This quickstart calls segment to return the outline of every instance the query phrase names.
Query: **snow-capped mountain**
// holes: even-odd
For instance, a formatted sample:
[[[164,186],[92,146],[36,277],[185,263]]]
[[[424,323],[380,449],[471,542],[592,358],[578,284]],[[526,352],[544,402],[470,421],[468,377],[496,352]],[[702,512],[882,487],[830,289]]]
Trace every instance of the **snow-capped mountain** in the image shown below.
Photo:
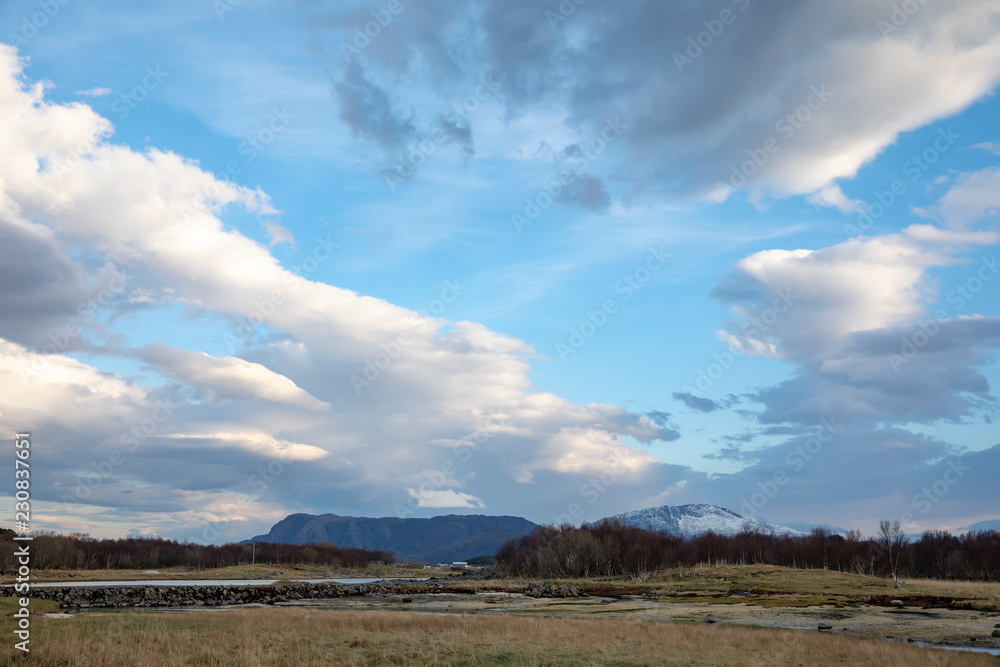
[[[632,511],[606,518],[623,524],[658,532],[667,533],[687,538],[710,531],[721,535],[734,535],[746,530],[782,536],[799,536],[800,532],[788,527],[771,524],[754,518],[744,517],[730,510],[709,504],[688,504],[679,506],[665,506]]]

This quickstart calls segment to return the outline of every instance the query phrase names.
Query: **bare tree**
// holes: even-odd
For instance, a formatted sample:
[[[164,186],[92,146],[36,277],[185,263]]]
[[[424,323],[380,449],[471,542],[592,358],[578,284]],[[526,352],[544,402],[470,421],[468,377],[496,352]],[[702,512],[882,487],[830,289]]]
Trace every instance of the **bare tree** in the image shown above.
[[[880,520],[878,542],[887,557],[889,570],[895,587],[899,589],[898,577],[902,550],[906,541],[905,535],[899,521]]]

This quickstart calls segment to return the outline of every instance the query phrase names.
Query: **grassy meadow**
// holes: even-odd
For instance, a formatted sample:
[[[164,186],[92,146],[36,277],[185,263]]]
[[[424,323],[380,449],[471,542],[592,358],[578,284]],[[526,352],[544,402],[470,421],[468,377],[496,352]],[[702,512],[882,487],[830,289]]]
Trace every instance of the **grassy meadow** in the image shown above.
[[[233,665],[604,665],[828,665],[997,665],[1000,660],[986,655],[954,652],[854,636],[726,623],[715,625],[698,622],[712,607],[725,621],[736,604],[802,611],[802,607],[834,608],[863,603],[875,596],[908,599],[907,606],[919,611],[920,605],[975,610],[951,613],[971,614],[969,627],[987,628],[1000,620],[1000,583],[912,580],[895,590],[887,580],[826,570],[808,570],[766,566],[704,566],[665,570],[641,579],[578,579],[571,582],[591,594],[628,599],[630,604],[602,604],[595,598],[558,601],[533,609],[491,609],[486,613],[420,613],[374,609],[338,609],[288,606],[178,611],[127,611],[45,616],[58,610],[56,603],[32,600],[32,654],[26,657],[13,650],[14,599],[0,599],[0,664],[96,667],[123,665],[190,666]],[[338,573],[306,566],[278,567],[265,565],[202,571],[180,578],[255,578],[300,579],[330,576],[440,576],[446,573],[388,565]],[[670,621],[632,615],[651,599],[672,609],[695,606],[688,620]],[[454,586],[478,591],[521,591],[530,581],[454,580]],[[102,573],[74,572],[74,579],[130,579],[132,574],[113,570]]]
[[[872,640],[847,638],[811,632],[690,623],[670,623],[615,619],[581,619],[480,615],[452,616],[378,611],[370,612],[291,608],[255,608],[212,611],[147,613],[90,613],[68,618],[38,618],[34,621],[31,657],[15,655],[10,645],[2,647],[0,664],[89,667],[150,666],[165,667],[231,665],[250,667],[278,665],[709,665],[870,665],[910,667],[914,665],[997,665],[995,658]]]

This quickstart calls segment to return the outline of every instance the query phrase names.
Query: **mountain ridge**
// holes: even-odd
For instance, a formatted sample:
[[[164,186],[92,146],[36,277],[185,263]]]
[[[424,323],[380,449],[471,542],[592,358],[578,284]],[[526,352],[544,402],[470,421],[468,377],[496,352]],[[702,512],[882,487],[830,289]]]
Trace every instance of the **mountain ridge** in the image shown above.
[[[726,508],[704,503],[675,506],[668,505],[631,511],[608,517],[600,521],[610,520],[631,526],[688,538],[708,532],[725,535],[734,535],[747,530],[785,536],[798,536],[804,534],[789,527],[772,524],[752,517],[744,517]]]
[[[269,533],[252,537],[250,541],[302,544],[329,542],[339,547],[358,548],[393,552],[397,557],[413,561],[450,562],[485,555],[493,555],[505,541],[532,532],[538,525],[520,517],[476,515],[444,515],[426,518],[368,517],[352,517],[333,514],[314,515],[299,513],[289,516],[273,525]]]

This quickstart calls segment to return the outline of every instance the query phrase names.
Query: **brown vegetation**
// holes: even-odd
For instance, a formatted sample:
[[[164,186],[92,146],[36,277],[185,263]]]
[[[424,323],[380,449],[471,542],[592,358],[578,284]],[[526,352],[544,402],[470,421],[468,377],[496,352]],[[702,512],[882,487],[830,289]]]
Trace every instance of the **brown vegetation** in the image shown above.
[[[154,569],[174,567],[183,567],[195,569],[218,568],[258,563],[323,565],[335,567],[363,568],[370,563],[392,563],[395,557],[388,552],[336,547],[328,543],[297,545],[265,543],[250,544],[232,543],[219,546],[185,543],[159,538],[146,538],[96,539],[87,535],[75,534],[67,536],[48,533],[37,534],[31,544],[32,566],[33,570]],[[0,532],[0,575],[8,574],[16,570],[17,562],[13,554],[16,549],[12,531]]]
[[[603,522],[595,526],[540,527],[530,534],[504,543],[496,555],[497,569],[505,576],[538,577],[578,577],[627,576],[643,579],[658,570],[701,563],[724,564],[759,564],[801,568],[828,569],[872,576],[894,576],[991,581],[1000,581],[1000,531],[986,531],[954,536],[946,532],[925,533],[917,542],[907,543],[893,535],[891,540],[863,539],[856,530],[844,536],[820,529],[801,537],[784,537],[747,531],[730,537],[710,533],[687,539],[652,532],[611,522]]]
[[[671,665],[876,664],[888,666],[933,665],[993,665],[995,658],[872,640],[854,639],[810,632],[677,622],[649,622],[615,619],[575,619],[495,615],[443,616],[397,612],[362,612],[280,608],[234,610],[221,612],[89,614],[66,619],[38,619],[34,621],[31,660],[19,660],[8,645],[0,649],[0,663],[87,667],[203,665],[374,665],[397,664],[480,665],[514,664],[519,665]]]

